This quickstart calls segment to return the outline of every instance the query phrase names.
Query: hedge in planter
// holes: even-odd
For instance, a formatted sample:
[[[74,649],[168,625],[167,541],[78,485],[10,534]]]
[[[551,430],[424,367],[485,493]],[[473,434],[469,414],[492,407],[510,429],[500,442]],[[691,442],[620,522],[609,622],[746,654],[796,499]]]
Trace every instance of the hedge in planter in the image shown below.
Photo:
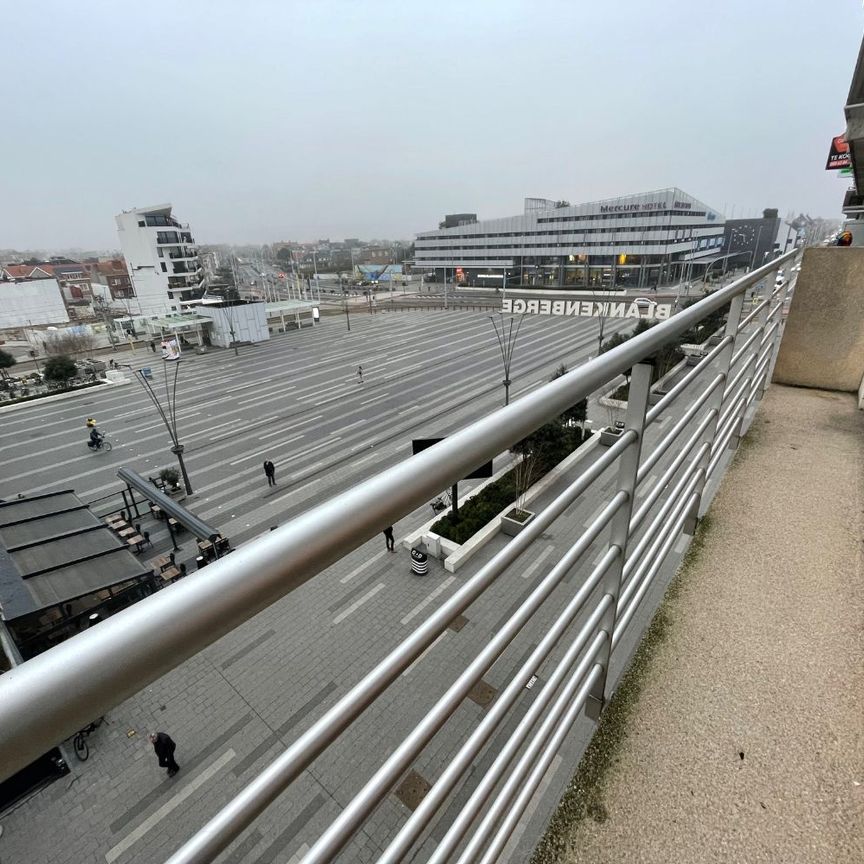
[[[518,500],[527,489],[520,489],[517,480],[520,466],[516,465],[495,482],[487,486],[460,507],[458,521],[454,520],[452,512],[447,514],[433,524],[430,530],[434,533],[460,544],[464,543],[491,521],[504,509]],[[588,432],[583,439],[581,430],[577,427],[568,427],[554,421],[546,426],[558,425],[561,430],[561,437],[555,439],[557,446],[547,446],[540,449],[535,458],[534,469],[528,478],[528,487],[547,473],[591,436]],[[552,431],[542,427],[533,435],[514,446],[513,451],[524,452],[516,449],[537,436],[549,440]]]

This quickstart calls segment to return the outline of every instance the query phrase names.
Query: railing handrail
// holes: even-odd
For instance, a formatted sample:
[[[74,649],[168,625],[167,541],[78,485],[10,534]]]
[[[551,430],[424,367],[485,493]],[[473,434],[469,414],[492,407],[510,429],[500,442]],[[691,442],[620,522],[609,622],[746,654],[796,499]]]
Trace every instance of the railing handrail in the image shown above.
[[[206,576],[187,579],[145,599],[0,677],[0,779],[5,779],[100,714],[117,705],[296,588],[397,520],[620,374],[746,290],[799,253],[795,249],[708,296],[678,314],[505,407],[496,410],[432,447],[329,499],[208,567]]]

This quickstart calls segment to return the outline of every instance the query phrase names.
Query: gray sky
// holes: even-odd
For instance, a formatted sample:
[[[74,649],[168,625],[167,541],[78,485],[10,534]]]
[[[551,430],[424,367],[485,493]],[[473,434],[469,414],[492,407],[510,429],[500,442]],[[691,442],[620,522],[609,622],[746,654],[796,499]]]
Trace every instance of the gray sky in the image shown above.
[[[686,0],[541,0],[290,2],[286,0],[149,0],[145,3],[6,1],[0,69],[3,115],[0,143],[0,248],[117,247],[114,214],[122,209],[170,201],[201,242],[267,242],[282,239],[406,237],[435,226],[445,212],[476,211],[481,218],[520,213],[524,196],[566,198],[573,203],[675,185],[736,217],[770,206],[838,217],[845,183],[823,169],[831,137],[845,130],[843,109],[861,37],[862,5],[852,0],[725,0],[720,4]]]

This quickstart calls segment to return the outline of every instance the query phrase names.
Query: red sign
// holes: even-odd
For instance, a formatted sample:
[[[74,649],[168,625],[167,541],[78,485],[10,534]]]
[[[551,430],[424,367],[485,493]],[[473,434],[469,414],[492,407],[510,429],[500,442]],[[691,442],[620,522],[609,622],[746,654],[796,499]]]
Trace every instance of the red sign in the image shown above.
[[[851,167],[851,162],[849,146],[845,134],[833,137],[826,166],[826,170],[834,170]]]

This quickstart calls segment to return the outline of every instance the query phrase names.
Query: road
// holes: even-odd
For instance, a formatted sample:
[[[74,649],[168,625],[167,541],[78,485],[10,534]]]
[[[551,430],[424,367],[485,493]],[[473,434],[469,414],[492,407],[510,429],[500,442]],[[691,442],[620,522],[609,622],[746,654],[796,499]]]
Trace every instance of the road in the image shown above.
[[[319,327],[289,333],[257,346],[243,346],[238,357],[228,352],[186,356],[182,361],[177,397],[178,427],[195,493],[188,506],[239,543],[301,511],[311,499],[339,491],[410,453],[410,438],[442,435],[502,404],[501,361],[491,324],[483,314],[427,312],[354,316],[350,333],[341,318],[324,319]],[[116,469],[125,465],[146,476],[175,464],[166,430],[137,382],[42,406],[27,407],[5,415],[0,440],[3,497],[72,488],[86,501],[120,490]],[[523,321],[511,372],[514,396],[547,379],[560,362],[574,368],[596,350],[596,321],[530,318]],[[86,446],[85,417],[94,416],[115,447],[110,453],[92,453]],[[164,396],[164,365],[150,353],[139,351],[132,365],[153,367],[153,389]],[[278,487],[269,492],[260,466],[268,458],[276,464]],[[357,365],[363,365],[364,383],[356,376]]]

